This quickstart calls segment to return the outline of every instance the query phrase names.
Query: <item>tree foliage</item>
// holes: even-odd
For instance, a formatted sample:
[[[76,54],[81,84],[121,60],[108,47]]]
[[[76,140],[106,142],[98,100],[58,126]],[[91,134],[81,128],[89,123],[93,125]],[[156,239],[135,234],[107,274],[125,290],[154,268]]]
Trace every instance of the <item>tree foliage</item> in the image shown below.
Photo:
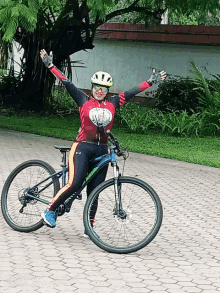
[[[42,106],[50,95],[54,80],[53,76],[46,71],[40,59],[39,54],[40,49],[44,48],[49,52],[50,50],[54,51],[54,63],[61,69],[68,64],[69,71],[71,71],[71,65],[69,56],[80,50],[92,49],[97,27],[106,22],[111,21],[115,21],[120,16],[125,15],[129,21],[135,23],[143,21],[146,25],[155,25],[160,23],[162,16],[167,9],[176,16],[183,15],[187,17],[195,11],[202,15],[209,11],[214,18],[219,10],[219,0],[213,0],[211,1],[203,0],[102,0],[0,0],[0,39],[6,44],[11,45],[12,40],[17,41],[25,51],[21,63],[20,83],[16,88],[12,96],[17,96],[16,102],[20,105],[25,105],[29,104],[33,108],[37,105]]]
[[[2,0],[2,2],[0,2],[0,18],[1,30],[3,31],[4,35],[3,40],[7,42],[8,42],[12,41],[17,29],[19,26],[30,32],[33,32],[36,27],[37,21],[37,15],[39,7],[39,5],[38,0],[29,0],[23,1],[17,0],[11,1],[13,0]]]
[[[169,12],[169,15],[168,20],[169,18],[168,24],[175,25],[197,25],[216,26],[220,26],[220,11],[217,11],[215,15],[213,15],[210,13],[206,11],[201,13],[197,11],[192,12],[190,15],[177,15],[175,11],[171,11],[173,12]]]
[[[208,0],[121,0],[0,0],[0,27],[4,35],[3,40],[7,42],[12,41],[18,27],[23,29],[28,32],[32,32],[36,29],[37,23],[40,20],[38,16],[44,16],[43,22],[45,25],[45,20],[48,19],[48,25],[53,21],[60,24],[60,20],[67,17],[79,19],[74,11],[79,12],[86,13],[91,25],[95,26],[95,28],[102,23],[109,21],[119,16],[127,15],[127,20],[136,23],[144,20],[147,23],[155,22],[156,23],[160,22],[162,14],[168,9],[173,18],[193,18],[198,17],[201,23],[207,16],[208,10],[214,18],[219,12],[220,5],[218,0],[206,1]],[[87,8],[86,12],[83,8]]]
[[[119,14],[109,21],[131,23],[141,23],[146,25],[146,27],[160,24],[162,13],[168,9],[169,13],[169,24],[178,25],[220,25],[219,17],[220,19],[219,5],[218,1],[205,1],[196,1],[198,2],[192,1],[159,1],[157,5],[152,1],[148,1],[152,3],[147,6],[149,13],[146,14],[147,10],[141,12],[135,11],[132,13],[127,13]],[[115,9],[127,9],[128,3],[131,5],[133,1],[115,1]]]

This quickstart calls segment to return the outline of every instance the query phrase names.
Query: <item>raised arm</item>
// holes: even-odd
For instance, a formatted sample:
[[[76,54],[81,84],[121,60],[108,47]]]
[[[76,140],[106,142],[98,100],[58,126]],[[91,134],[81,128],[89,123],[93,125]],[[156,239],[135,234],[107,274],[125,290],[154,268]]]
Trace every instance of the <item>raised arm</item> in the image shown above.
[[[166,72],[162,71],[160,73],[156,73],[156,71],[157,70],[153,69],[153,72],[149,80],[144,82],[133,88],[129,90],[119,94],[108,99],[115,104],[116,108],[123,105],[130,99],[134,96],[150,87],[154,84],[155,84],[160,80],[164,80],[166,77]]]
[[[79,106],[83,105],[88,99],[88,96],[77,88],[78,87],[75,87],[73,83],[59,70],[57,68],[53,63],[53,54],[51,50],[50,55],[48,55],[46,51],[43,48],[40,52],[40,56],[45,66],[50,70],[52,74],[62,82],[65,86],[67,90]]]

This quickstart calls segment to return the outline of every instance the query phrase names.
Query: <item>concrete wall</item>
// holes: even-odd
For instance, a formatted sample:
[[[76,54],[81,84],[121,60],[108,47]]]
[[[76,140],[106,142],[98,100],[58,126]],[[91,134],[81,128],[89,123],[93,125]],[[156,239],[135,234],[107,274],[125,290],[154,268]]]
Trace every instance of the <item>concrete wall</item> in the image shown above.
[[[22,56],[23,58],[24,51],[20,44],[15,41],[12,42],[13,46],[13,50],[11,54],[11,52],[9,52],[9,59],[7,67],[8,71],[10,69],[12,61],[14,62],[14,66],[15,76],[18,76],[20,72],[21,68],[21,65],[20,67]]]
[[[71,56],[71,60],[82,60],[86,68],[73,67],[73,83],[78,87],[82,89],[91,89],[90,77],[97,71],[107,71],[112,75],[114,84],[110,92],[117,93],[129,89],[148,79],[152,71],[149,67],[154,67],[160,70],[165,70],[168,74],[179,75],[184,77],[193,75],[190,72],[191,67],[189,61],[193,59],[197,66],[205,66],[210,74],[220,73],[220,46],[190,45],[186,44],[154,43],[135,41],[127,41],[107,39],[97,39],[94,43],[95,47],[93,50],[81,51],[76,53]],[[14,44],[15,71],[20,72],[20,66],[18,65],[23,54],[23,50],[20,50],[18,44]],[[204,71],[205,77],[209,75]],[[141,95],[146,96],[143,92]],[[152,89],[156,89],[155,85]]]
[[[103,39],[97,39],[94,43],[95,47],[93,50],[81,51],[76,53],[71,56],[71,60],[82,60],[87,68],[73,68],[73,83],[78,87],[82,89],[90,89],[91,86],[90,79],[93,73],[100,70],[109,72],[112,76],[114,81],[112,92],[120,92],[131,88],[148,79],[152,71],[147,67],[154,67],[165,71],[170,74],[179,75],[185,77],[191,75],[190,71],[191,67],[189,63],[190,60],[194,60],[197,66],[206,66],[209,74],[220,73],[220,46],[187,45],[183,44],[157,43],[139,42]],[[209,76],[205,73],[204,71],[204,76]]]

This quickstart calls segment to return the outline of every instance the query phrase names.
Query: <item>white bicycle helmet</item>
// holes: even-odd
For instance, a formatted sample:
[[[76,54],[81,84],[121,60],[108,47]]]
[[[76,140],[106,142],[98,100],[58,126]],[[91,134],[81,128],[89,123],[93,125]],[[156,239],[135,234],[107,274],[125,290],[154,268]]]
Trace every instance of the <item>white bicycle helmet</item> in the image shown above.
[[[92,77],[91,76],[91,80],[92,84],[98,84],[103,86],[110,87],[113,85],[113,81],[111,75],[106,72],[99,71],[99,72],[94,73]]]

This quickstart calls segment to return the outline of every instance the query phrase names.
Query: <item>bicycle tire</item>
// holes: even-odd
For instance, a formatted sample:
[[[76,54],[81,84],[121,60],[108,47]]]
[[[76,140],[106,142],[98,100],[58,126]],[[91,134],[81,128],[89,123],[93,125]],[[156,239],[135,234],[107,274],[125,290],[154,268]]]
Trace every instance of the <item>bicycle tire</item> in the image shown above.
[[[85,205],[83,217],[85,228],[90,239],[100,248],[109,252],[123,254],[135,252],[149,244],[156,236],[162,224],[163,212],[161,201],[154,189],[145,182],[139,179],[131,177],[119,177],[119,183],[121,187],[122,207],[125,211],[127,216],[125,220],[120,218],[114,213],[115,200],[114,189],[114,180],[113,178],[106,181],[97,186],[90,195]],[[95,225],[93,226],[94,220],[93,219],[95,213]],[[131,226],[131,231],[128,231],[129,226]],[[139,223],[140,227],[135,226]]]
[[[12,228],[17,231],[24,232],[31,232],[37,230],[43,226],[43,220],[41,217],[41,212],[45,211],[46,205],[40,201],[34,200],[29,200],[26,207],[25,206],[22,213],[21,211],[22,205],[22,196],[24,199],[24,193],[26,189],[40,182],[56,172],[49,164],[43,161],[37,160],[31,160],[22,163],[13,170],[8,177],[3,187],[1,198],[1,208],[3,216],[8,225]],[[48,187],[38,196],[50,202],[60,188],[59,179],[56,177],[51,177],[52,184]],[[41,189],[44,185],[40,185]]]

